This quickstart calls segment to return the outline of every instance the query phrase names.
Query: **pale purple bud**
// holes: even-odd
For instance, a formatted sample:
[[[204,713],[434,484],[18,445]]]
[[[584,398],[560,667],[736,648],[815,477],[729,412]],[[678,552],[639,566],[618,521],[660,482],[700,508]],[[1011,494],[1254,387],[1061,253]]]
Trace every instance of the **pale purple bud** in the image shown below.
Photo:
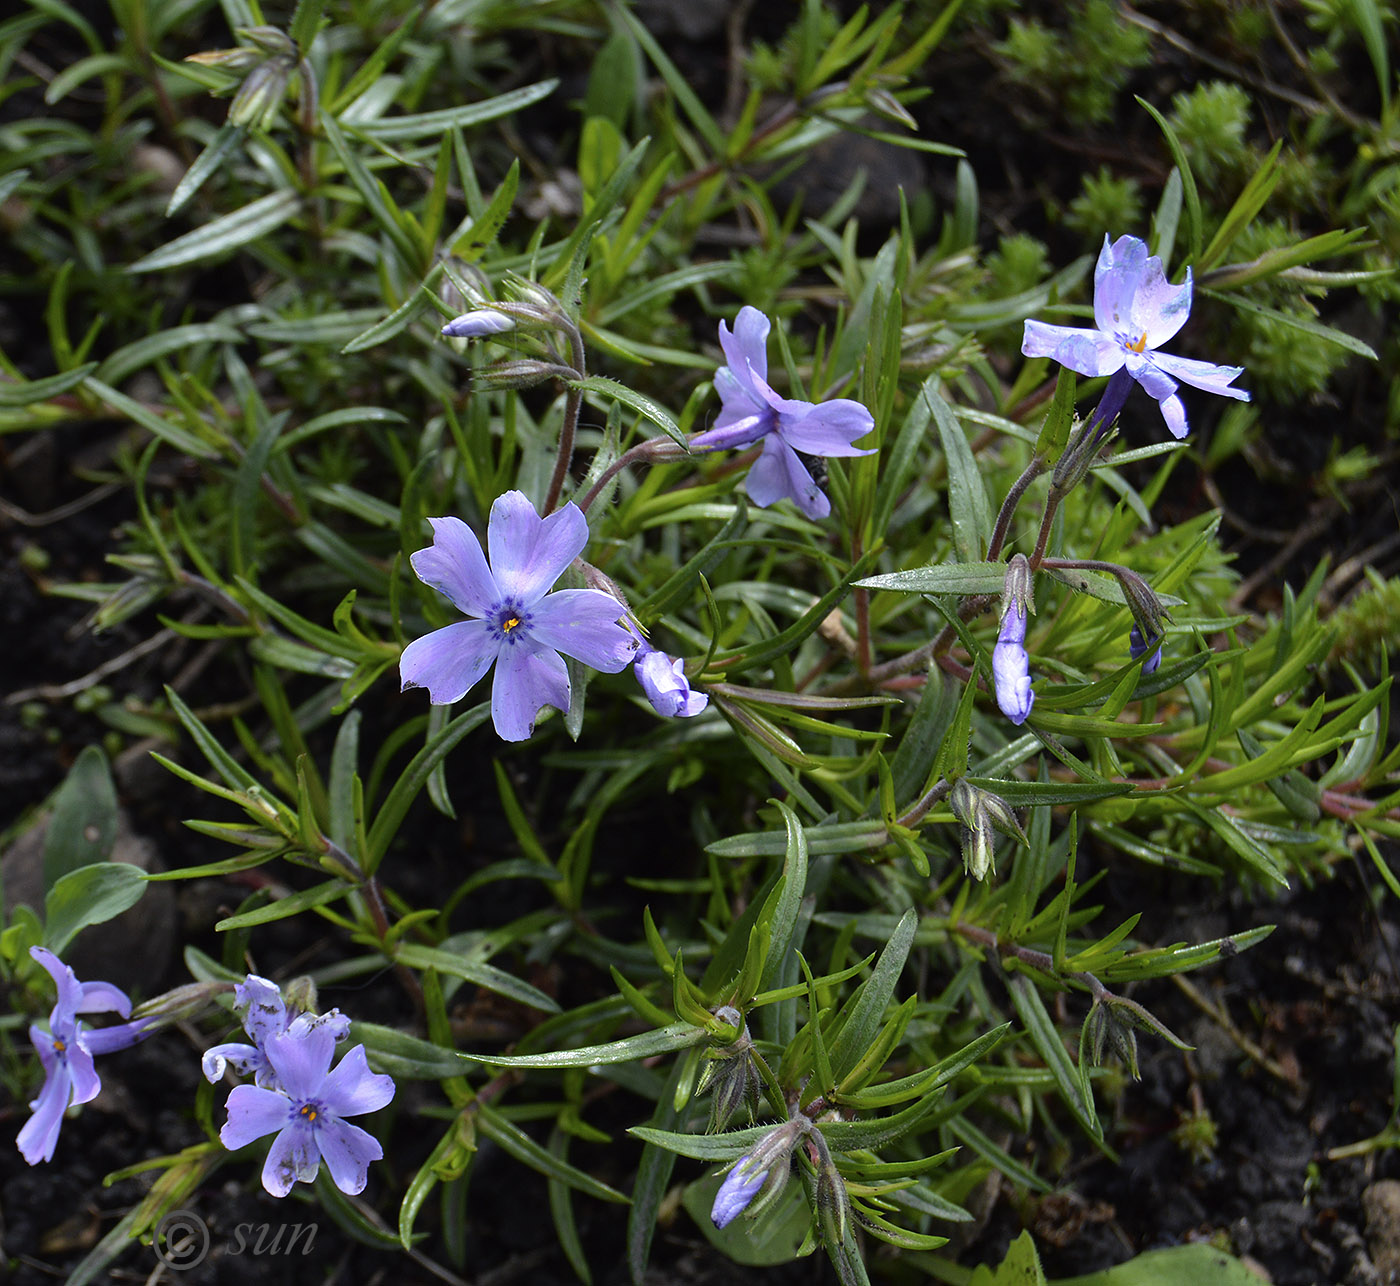
[[[645,694],[657,713],[667,718],[692,717],[704,711],[708,704],[708,694],[692,690],[683,668],[683,662],[644,643],[634,664],[634,673]]]
[[[752,1157],[746,1156],[740,1160],[727,1176],[717,1193],[712,1207],[711,1218],[717,1228],[724,1229],[747,1208],[766,1181],[767,1173]]]
[[[444,336],[454,338],[478,338],[507,332],[514,329],[516,325],[515,320],[501,312],[487,307],[471,311],[456,318],[443,327],[441,332]]]
[[[993,677],[997,702],[1004,715],[1016,725],[1022,725],[1028,717],[1034,704],[1034,695],[1029,674],[1029,657],[1024,645],[1026,626],[1025,608],[1014,604],[1003,615],[1000,631],[993,652]]]
[[[1134,624],[1130,631],[1129,640],[1129,652],[1131,660],[1138,660],[1148,652],[1149,646],[1138,626]],[[1156,672],[1162,662],[1162,650],[1160,636],[1153,640],[1157,645],[1154,652],[1142,664],[1142,675],[1149,675]]]

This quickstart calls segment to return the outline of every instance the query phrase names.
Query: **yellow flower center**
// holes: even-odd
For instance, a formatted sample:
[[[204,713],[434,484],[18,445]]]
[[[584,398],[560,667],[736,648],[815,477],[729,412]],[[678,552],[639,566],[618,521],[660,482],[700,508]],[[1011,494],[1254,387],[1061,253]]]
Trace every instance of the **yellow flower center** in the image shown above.
[[[513,616],[503,621],[501,627],[504,632],[508,633],[522,623],[519,618]]]
[[[66,1042],[59,1038],[54,1038],[53,1043],[53,1051],[60,1054],[66,1051]]]
[[[1125,347],[1130,351],[1139,354],[1144,352],[1146,344],[1146,336],[1144,332],[1134,341],[1126,343]]]

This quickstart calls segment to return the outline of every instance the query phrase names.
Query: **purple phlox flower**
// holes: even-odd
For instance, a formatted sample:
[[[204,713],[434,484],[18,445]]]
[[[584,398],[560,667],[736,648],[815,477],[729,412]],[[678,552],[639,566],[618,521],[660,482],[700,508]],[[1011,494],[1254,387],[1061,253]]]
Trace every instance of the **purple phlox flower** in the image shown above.
[[[276,1132],[261,1175],[264,1187],[274,1196],[285,1197],[296,1181],[313,1182],[323,1159],[337,1188],[348,1194],[359,1194],[366,1186],[368,1164],[383,1157],[381,1145],[364,1130],[343,1119],[380,1109],[394,1098],[395,1086],[391,1076],[370,1073],[363,1044],[350,1049],[333,1071],[330,1066],[336,1041],[333,1032],[324,1026],[267,1035],[263,1047],[276,1079],[276,1088],[240,1084],[231,1091],[227,1103],[228,1118],[219,1138],[231,1151]]]
[[[570,681],[562,653],[598,670],[616,674],[632,660],[639,640],[618,621],[625,611],[614,597],[594,589],[549,590],[585,547],[589,534],[583,513],[572,502],[542,519],[524,494],[514,490],[495,499],[488,522],[489,565],[476,534],[460,518],[433,518],[434,544],[410,556],[418,578],[447,596],[470,619],[444,627],[410,643],[401,656],[402,687],[427,687],[432,704],[458,701],[496,663],[491,713],[497,733],[508,741],[523,741],[532,734],[537,713],[546,704],[567,712],[570,704]]]
[[[202,1072],[211,1083],[218,1082],[229,1068],[242,1075],[253,1075],[256,1085],[276,1089],[275,1074],[266,1056],[265,1043],[270,1036],[290,1032],[298,1036],[322,1026],[332,1033],[336,1041],[343,1040],[349,1033],[349,1018],[335,1008],[321,1015],[307,1013],[289,1014],[279,986],[268,979],[250,973],[245,981],[235,987],[235,1009],[244,1012],[244,1027],[253,1044],[233,1042],[217,1045],[206,1051],[201,1060]]]
[[[1022,725],[1028,717],[1034,704],[1034,695],[1029,674],[1029,657],[1024,645],[1027,620],[1026,606],[1013,601],[1003,614],[992,661],[995,693],[998,704],[1004,715],[1016,725]]]
[[[460,338],[478,338],[508,332],[516,327],[515,319],[499,311],[488,308],[479,308],[453,319],[441,328],[441,332],[445,337]]]
[[[30,955],[51,975],[58,991],[57,1002],[50,1014],[48,1031],[34,1024],[28,1032],[45,1072],[45,1082],[30,1106],[33,1114],[18,1133],[17,1144],[29,1165],[52,1159],[67,1107],[91,1101],[100,1091],[100,1081],[93,1064],[93,1056],[125,1048],[147,1036],[146,1024],[140,1020],[104,1028],[90,1028],[77,1016],[111,1011],[127,1019],[132,1005],[125,993],[111,984],[98,981],[83,983],[53,952],[41,947],[30,947]]]
[[[1157,400],[1170,432],[1179,440],[1189,432],[1184,407],[1176,392],[1179,381],[1209,392],[1247,401],[1250,394],[1229,386],[1244,370],[1155,351],[1177,333],[1189,315],[1192,293],[1191,270],[1179,287],[1166,280],[1160,257],[1148,255],[1146,242],[1126,234],[1110,245],[1107,235],[1095,269],[1094,329],[1064,327],[1026,320],[1022,349],[1024,356],[1050,358],[1085,376],[1112,376],[1123,370]]]
[[[684,672],[683,661],[652,647],[644,640],[640,645],[634,665],[634,673],[646,696],[657,713],[668,718],[688,718],[699,714],[707,708],[709,699],[706,693],[693,690]]]
[[[690,439],[690,450],[707,451],[745,447],[762,441],[762,453],[750,470],[745,484],[748,496],[763,508],[789,497],[807,517],[816,520],[830,515],[830,503],[797,453],[824,457],[869,455],[874,451],[856,448],[851,444],[874,428],[873,416],[861,403],[839,398],[819,405],[781,397],[768,385],[766,345],[771,323],[761,311],[747,305],[739,312],[732,335],[724,321],[719,322],[719,338],[728,363],[718,369],[714,382],[723,406],[713,428]]]
[[[1129,642],[1129,652],[1131,660],[1137,660],[1149,651],[1149,646],[1135,623],[1130,629]],[[1160,639],[1157,638],[1155,650],[1142,665],[1142,675],[1148,675],[1155,673],[1161,664],[1163,652]]]
[[[712,1207],[711,1218],[717,1228],[723,1229],[748,1207],[768,1178],[767,1169],[753,1156],[745,1155],[730,1171],[716,1194]]]

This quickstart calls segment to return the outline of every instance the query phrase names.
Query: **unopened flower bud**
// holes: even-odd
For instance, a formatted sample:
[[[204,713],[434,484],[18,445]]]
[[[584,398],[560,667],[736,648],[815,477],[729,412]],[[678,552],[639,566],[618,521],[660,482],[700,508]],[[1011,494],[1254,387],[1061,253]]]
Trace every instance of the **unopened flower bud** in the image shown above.
[[[298,1013],[316,1013],[318,994],[314,981],[308,975],[300,975],[289,981],[281,990],[288,1009]]]
[[[978,789],[978,804],[996,828],[1023,845],[1028,845],[1029,841],[1013,809],[999,796],[991,792]]]
[[[742,1014],[732,1006],[725,1006],[715,1011],[715,1016],[735,1030],[736,1036],[728,1044],[710,1048],[697,1088],[697,1095],[711,1090],[711,1111],[709,1133],[723,1132],[734,1113],[742,1106],[751,1118],[758,1105],[761,1078],[756,1063],[752,1040],[745,1029]]]
[[[520,359],[490,364],[477,373],[484,384],[495,389],[510,389],[515,390],[533,387],[552,379],[579,379],[578,372],[566,366],[533,359]]]
[[[184,61],[194,62],[200,65],[218,67],[231,72],[244,71],[263,62],[263,56],[257,50],[239,47],[229,49],[199,52],[185,56]]]
[[[1165,623],[1169,618],[1167,611],[1155,593],[1142,576],[1124,567],[1115,567],[1114,574],[1118,580],[1141,640],[1151,639],[1160,642],[1165,633]]]
[[[1140,1079],[1137,1051],[1136,1033],[1132,1025],[1122,1020],[1114,1006],[1095,1000],[1087,1020],[1090,1027],[1090,1041],[1093,1061],[1096,1066],[1102,1065],[1106,1047],[1123,1062],[1134,1080]]]
[[[293,58],[297,57],[297,48],[289,36],[278,28],[268,25],[256,25],[236,29],[235,34],[242,40],[252,45],[266,55]]]
[[[785,1187],[790,1170],[792,1150],[798,1138],[815,1132],[811,1122],[803,1113],[797,1110],[790,1119],[776,1126],[735,1163],[716,1195],[711,1214],[712,1220],[718,1228],[724,1228],[750,1206],[760,1191],[764,1194],[754,1215],[771,1205]]]
[[[949,804],[960,825],[960,843],[965,869],[972,879],[980,881],[995,871],[994,839],[991,818],[982,804],[981,793],[963,777],[954,783],[949,796]]]
[[[732,1169],[716,1194],[712,1207],[711,1218],[717,1228],[723,1229],[747,1208],[767,1180],[767,1172],[757,1165],[752,1156],[744,1156]]]
[[[512,298],[522,304],[530,306],[552,322],[567,322],[567,314],[557,297],[540,284],[531,280],[512,275],[505,282],[506,288]]]
[[[1028,611],[1031,601],[1030,568],[1024,555],[1016,555],[1010,560],[1005,576],[1000,629],[993,653],[993,676],[996,698],[1001,711],[1016,725],[1024,724],[1035,702],[1029,672],[1029,657],[1024,645]]]
[[[1132,660],[1138,660],[1148,653],[1151,646],[1145,639],[1138,625],[1134,624],[1130,630],[1129,639],[1129,655]],[[1156,650],[1142,663],[1142,675],[1148,675],[1155,673],[1161,664],[1162,658],[1161,636],[1159,635],[1152,640]]]
[[[229,109],[227,120],[230,125],[266,130],[270,127],[285,96],[295,64],[292,60],[276,57],[267,59],[249,71],[234,97]]]
[[[441,333],[446,337],[457,338],[478,338],[502,333],[515,329],[516,323],[514,319],[500,312],[490,308],[480,308],[457,317],[442,327]]]
[[[658,714],[670,718],[688,718],[699,714],[707,708],[709,698],[706,693],[693,691],[685,674],[682,661],[643,643],[634,662],[634,674],[651,704]]]
[[[133,1010],[133,1020],[143,1021],[148,1028],[190,1020],[200,1015],[211,1005],[216,997],[234,990],[234,983],[211,981],[183,985],[147,1000]]]
[[[443,304],[459,314],[471,309],[487,306],[492,302],[493,288],[491,281],[481,269],[450,256],[443,263],[443,274],[436,294]]]
[[[846,1239],[849,1215],[849,1198],[844,1181],[834,1165],[828,1162],[821,1167],[818,1174],[816,1188],[816,1201],[818,1217],[823,1236],[829,1246],[836,1247],[843,1245]]]

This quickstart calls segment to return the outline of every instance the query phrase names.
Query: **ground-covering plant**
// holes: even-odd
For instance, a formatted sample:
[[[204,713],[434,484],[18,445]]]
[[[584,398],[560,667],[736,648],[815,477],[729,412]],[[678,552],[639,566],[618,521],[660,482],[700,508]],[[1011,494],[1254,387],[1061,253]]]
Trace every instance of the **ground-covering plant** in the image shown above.
[[[188,1110],[204,1137],[175,1155],[128,1158],[151,1186],[70,1278],[91,1281],[137,1238],[178,1259],[173,1216],[227,1181],[312,1196],[345,1229],[453,1280],[464,1271],[476,1161],[488,1143],[542,1178],[561,1251],[584,1282],[594,1273],[577,1206],[608,1203],[637,1282],[676,1192],[717,1247],[754,1266],[823,1251],[845,1284],[914,1264],[955,1280],[941,1249],[989,1173],[1044,1193],[1057,1175],[1009,1140],[1078,1136],[1111,1153],[1105,1109],[1147,1042],[1185,1048],[1138,986],[1268,949],[1268,930],[1168,942],[1151,906],[1110,921],[1102,893],[1130,865],[1266,894],[1362,853],[1398,895],[1380,846],[1398,835],[1386,651],[1362,654],[1318,608],[1326,568],[1288,585],[1267,617],[1242,606],[1215,509],[1164,504],[1186,474],[1248,452],[1274,408],[1326,388],[1342,359],[1376,354],[1317,310],[1339,288],[1393,306],[1395,124],[1380,5],[1313,15],[1338,51],[1350,34],[1375,66],[1382,119],[1338,115],[1255,153],[1238,86],[1133,101],[1122,89],[1154,38],[1103,3],[1074,7],[1066,36],[1023,16],[985,48],[1037,77],[1031,108],[1094,120],[1129,111],[1158,131],[1160,184],[1086,171],[1067,226],[1090,250],[1059,265],[1027,231],[984,240],[975,163],[919,128],[939,54],[969,20],[958,6],[795,6],[718,93],[628,5],[561,0],[259,6],[251,0],[116,0],[100,19],[49,0],[4,23],[5,119],[8,281],[42,321],[42,343],[1,357],[0,428],[13,434],[119,425],[105,475],[132,499],[103,579],[55,587],[91,604],[94,630],[137,623],[207,645],[205,672],[98,710],[116,735],[158,737],[157,760],[204,802],[185,854],[161,875],[110,859],[117,805],[102,751],[85,751],[52,803],[40,905],[8,902],[0,955],[14,1007],[6,1066],[26,1162],[62,1166],[64,1111],[96,1096],[105,1053],[157,1040],[208,1078]],[[243,900],[182,953],[188,979],[134,1006],[119,979],[80,979],[61,959],[79,934],[134,906],[155,883],[230,880]],[[861,172],[825,205],[805,194],[846,139],[927,156],[949,200],[903,192],[888,230],[860,227]],[[422,835],[462,814],[495,817],[493,852],[463,852],[448,884],[424,872]],[[461,1007],[475,994],[502,1005],[501,1036],[462,1038]],[[1231,1281],[1232,1260],[1186,1254],[1177,1271]],[[372,1019],[345,999],[351,982],[393,994]],[[1019,1244],[1002,1280],[1024,1280],[1035,1251]],[[1125,52],[1101,77],[1085,60]]]

